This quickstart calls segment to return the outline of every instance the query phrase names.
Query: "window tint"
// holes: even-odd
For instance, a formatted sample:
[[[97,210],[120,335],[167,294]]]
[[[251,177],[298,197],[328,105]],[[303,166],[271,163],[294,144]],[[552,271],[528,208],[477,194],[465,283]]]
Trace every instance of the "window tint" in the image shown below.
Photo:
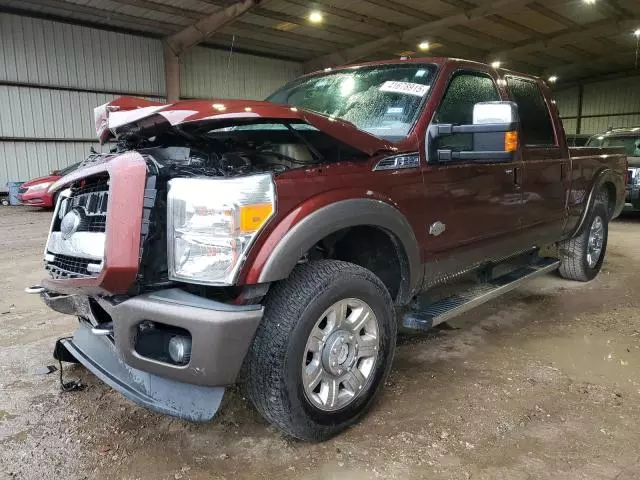
[[[490,77],[476,73],[467,72],[457,74],[452,78],[434,118],[434,123],[466,125],[473,123],[473,109],[476,102],[499,101],[500,97],[494,82]],[[449,148],[457,151],[472,150],[473,146],[473,135],[465,133],[439,138],[438,148]]]
[[[535,145],[546,146],[555,145],[552,123],[549,112],[545,103],[544,98],[537,84],[531,81],[513,78],[507,78],[507,88],[510,96],[517,103],[524,145]]]

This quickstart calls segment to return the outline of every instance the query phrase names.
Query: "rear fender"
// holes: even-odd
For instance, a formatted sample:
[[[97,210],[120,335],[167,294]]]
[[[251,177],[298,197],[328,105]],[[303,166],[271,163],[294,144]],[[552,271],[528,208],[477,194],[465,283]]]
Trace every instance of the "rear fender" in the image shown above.
[[[352,198],[330,203],[315,209],[286,231],[271,250],[259,274],[258,283],[277,281],[288,277],[301,257],[318,242],[329,235],[346,228],[360,226],[372,226],[381,228],[390,235],[398,250],[402,274],[402,279],[397,302],[402,304],[408,302],[419,288],[422,280],[422,272],[419,248],[413,229],[403,214],[395,207],[378,199]],[[301,209],[296,209],[282,220],[279,225],[292,226]],[[263,243],[261,254],[265,255],[266,246],[275,244],[269,239]],[[271,235],[275,234],[279,230],[277,227]]]
[[[620,213],[624,206],[624,188],[620,186],[615,174],[610,168],[603,168],[595,174],[579,221],[569,237],[572,237],[580,233],[584,227],[589,213],[592,209],[598,193],[606,183],[610,183],[614,185],[616,190],[616,198],[610,200],[615,201],[612,213],[612,218],[617,217]]]

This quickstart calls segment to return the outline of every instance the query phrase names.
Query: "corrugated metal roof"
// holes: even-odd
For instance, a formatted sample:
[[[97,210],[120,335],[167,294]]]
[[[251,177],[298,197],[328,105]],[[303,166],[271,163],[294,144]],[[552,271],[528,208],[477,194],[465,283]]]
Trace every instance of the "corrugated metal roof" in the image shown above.
[[[395,56],[397,52],[414,51],[422,39],[438,45],[431,53],[440,56],[455,55],[483,61],[491,60],[498,52],[504,65],[532,73],[545,74],[556,70],[562,79],[576,78],[602,72],[620,71],[633,68],[622,52],[633,49],[631,32],[640,26],[640,2],[634,0],[598,1],[592,5],[577,0],[515,0],[510,2],[503,0],[352,0],[345,2],[330,0],[263,0],[261,4],[210,37],[205,43],[228,48],[231,36],[236,35],[236,46],[246,52],[305,61],[365,44],[386,36],[403,33],[410,29],[441,19],[457,18],[448,28],[437,31],[426,30],[423,35],[417,35],[401,42],[389,42],[368,52],[356,60],[368,60]],[[179,31],[205,15],[232,4],[236,0],[0,0],[0,8],[10,8],[14,11],[51,16],[77,22],[89,22],[100,26],[130,29],[154,35],[167,35]],[[307,18],[312,7],[324,13],[324,21],[318,25],[311,24]],[[510,53],[511,47],[531,46]],[[485,11],[473,10],[483,6]]]

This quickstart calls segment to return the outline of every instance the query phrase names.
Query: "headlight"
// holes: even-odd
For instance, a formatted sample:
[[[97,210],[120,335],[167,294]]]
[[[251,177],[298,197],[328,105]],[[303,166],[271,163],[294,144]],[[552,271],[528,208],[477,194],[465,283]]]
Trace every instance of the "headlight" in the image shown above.
[[[54,182],[45,182],[28,187],[28,192],[32,192],[41,191],[46,189]]]
[[[242,263],[243,257],[260,230],[275,212],[275,188],[270,173],[236,178],[177,178],[169,181],[168,202],[168,259],[169,279],[211,285],[232,285]]]

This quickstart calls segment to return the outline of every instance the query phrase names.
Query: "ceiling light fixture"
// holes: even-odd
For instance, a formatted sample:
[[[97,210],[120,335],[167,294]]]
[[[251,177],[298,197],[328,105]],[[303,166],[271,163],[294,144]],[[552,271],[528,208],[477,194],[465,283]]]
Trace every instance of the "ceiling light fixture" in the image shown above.
[[[633,33],[633,35],[639,38],[640,38],[640,28],[636,29]]]
[[[492,62],[491,63],[491,67],[495,69],[496,69],[500,68],[501,64],[501,62],[499,61],[494,61]]]
[[[430,47],[430,45],[428,41],[422,41],[422,42],[418,44],[418,48],[423,51],[425,51],[429,49]]]
[[[311,23],[320,24],[323,20],[323,16],[322,12],[318,11],[311,11],[308,18]]]
[[[548,80],[551,83],[555,83],[558,79],[559,78],[555,75],[553,75],[549,77]]]
[[[582,0],[587,4],[592,5],[596,3],[596,0]]]

